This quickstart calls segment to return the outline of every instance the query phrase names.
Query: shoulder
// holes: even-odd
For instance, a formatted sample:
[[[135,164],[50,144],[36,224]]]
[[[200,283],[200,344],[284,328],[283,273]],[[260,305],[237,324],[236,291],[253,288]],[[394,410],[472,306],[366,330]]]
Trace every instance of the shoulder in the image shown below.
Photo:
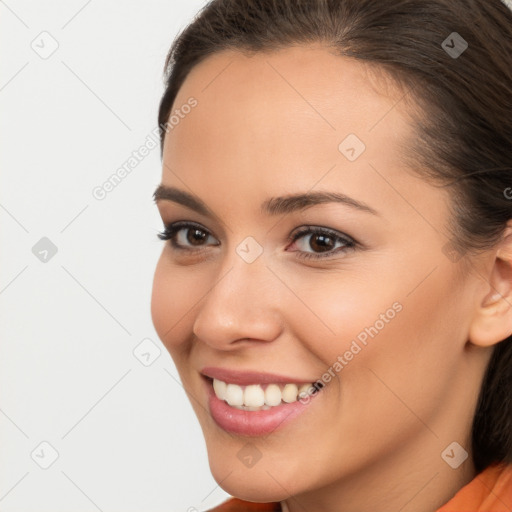
[[[231,498],[214,508],[207,511],[208,512],[281,512],[281,507],[279,503],[257,503],[240,500],[236,498]]]
[[[486,511],[499,512],[512,510],[512,464],[506,464],[502,463],[489,466],[480,473],[476,475],[474,479],[456,493],[452,499],[436,512],[471,512]]]
[[[507,512],[512,510],[512,464],[496,464],[490,466],[477,475],[474,479],[461,489],[450,501],[440,508],[437,512],[490,512]],[[283,512],[280,503],[257,503],[240,500],[236,498],[231,498],[207,512]]]

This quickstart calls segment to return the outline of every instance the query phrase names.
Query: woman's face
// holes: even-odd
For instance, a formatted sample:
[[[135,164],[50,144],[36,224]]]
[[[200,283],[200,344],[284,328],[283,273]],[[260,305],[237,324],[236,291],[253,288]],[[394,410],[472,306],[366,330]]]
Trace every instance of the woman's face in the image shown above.
[[[420,476],[453,472],[440,455],[453,440],[469,450],[469,428],[483,368],[467,341],[476,292],[486,283],[460,271],[460,262],[447,250],[448,192],[418,179],[402,164],[398,144],[415,138],[403,109],[403,93],[372,77],[363,63],[335,56],[318,47],[297,47],[249,57],[230,51],[216,54],[194,67],[181,88],[173,106],[174,119],[164,141],[162,184],[181,193],[159,192],[157,203],[164,224],[189,221],[194,227],[180,227],[164,247],[154,277],[152,316],[155,328],[172,357],[204,432],[212,474],[227,492],[252,501],[279,500],[336,485],[387,475],[396,489],[419,490],[427,481]],[[242,411],[215,397],[211,380],[205,374],[230,384],[230,402],[249,394],[257,403],[274,382],[268,401],[286,384],[322,381],[325,387],[310,398],[258,411]]]

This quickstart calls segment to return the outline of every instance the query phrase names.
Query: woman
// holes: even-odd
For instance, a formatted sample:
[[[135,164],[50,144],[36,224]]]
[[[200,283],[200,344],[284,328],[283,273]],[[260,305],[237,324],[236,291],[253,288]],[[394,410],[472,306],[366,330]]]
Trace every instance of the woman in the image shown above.
[[[433,512],[437,511],[512,511],[512,14],[501,0],[213,0],[174,41],[166,62],[166,87],[159,109],[163,164],[162,181],[154,196],[165,227],[159,238],[167,240],[155,272],[151,316],[158,334],[172,356],[203,430],[212,474],[221,487],[234,497],[214,510]]]

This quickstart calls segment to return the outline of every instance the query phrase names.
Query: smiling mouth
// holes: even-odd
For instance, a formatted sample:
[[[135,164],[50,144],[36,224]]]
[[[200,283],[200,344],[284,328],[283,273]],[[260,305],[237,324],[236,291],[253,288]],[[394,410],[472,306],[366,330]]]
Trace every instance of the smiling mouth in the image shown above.
[[[209,381],[213,388],[216,397],[236,409],[255,412],[256,411],[268,410],[278,406],[308,399],[319,392],[323,386],[320,382],[310,383],[274,383],[239,385],[234,383],[230,383],[217,379],[203,376]]]

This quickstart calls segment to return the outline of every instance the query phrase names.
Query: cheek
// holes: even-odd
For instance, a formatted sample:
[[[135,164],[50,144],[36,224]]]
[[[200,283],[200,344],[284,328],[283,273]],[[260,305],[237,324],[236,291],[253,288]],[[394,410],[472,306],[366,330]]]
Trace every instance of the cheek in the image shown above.
[[[297,338],[313,353],[318,354],[327,366],[333,365],[338,359],[346,354],[346,360],[351,363],[357,359],[361,359],[361,354],[369,348],[373,340],[385,339],[393,324],[399,322],[399,317],[404,315],[404,306],[392,289],[382,286],[375,288],[368,281],[349,279],[336,274],[321,276],[316,275],[310,280],[296,281],[292,284],[297,300],[291,299],[287,306],[281,309],[286,324],[295,326]]]
[[[192,319],[192,308],[201,295],[193,285],[199,281],[188,279],[184,281],[182,277],[185,273],[176,271],[166,260],[166,253],[165,248],[156,267],[153,282],[151,304],[151,315],[153,324],[160,339],[172,355],[173,350],[177,349],[190,331],[190,323]]]
[[[411,293],[411,287],[397,276],[388,276],[387,281],[375,286],[366,281],[346,283],[341,287],[333,279],[317,280],[316,291],[311,287],[308,295],[302,288],[296,288],[297,293],[308,298],[308,305],[315,315],[302,307],[293,313],[301,341],[324,363],[322,379],[325,383],[336,381],[342,394],[341,398],[351,410],[370,410],[375,406],[384,414],[391,409],[401,416],[408,411],[396,395],[409,404],[417,404],[418,413],[430,414],[437,401],[454,377],[453,369],[457,364],[464,338],[460,327],[463,323],[462,313],[453,297],[457,295],[456,287],[447,274],[443,276],[441,271]],[[370,409],[360,405],[372,403]],[[290,326],[295,322],[289,317]]]
[[[170,303],[169,296],[166,292],[166,278],[162,263],[163,255],[161,255],[156,267],[153,279],[151,302],[151,315],[153,324],[161,340],[163,341],[162,335],[165,331],[166,316],[165,312],[169,310]]]

